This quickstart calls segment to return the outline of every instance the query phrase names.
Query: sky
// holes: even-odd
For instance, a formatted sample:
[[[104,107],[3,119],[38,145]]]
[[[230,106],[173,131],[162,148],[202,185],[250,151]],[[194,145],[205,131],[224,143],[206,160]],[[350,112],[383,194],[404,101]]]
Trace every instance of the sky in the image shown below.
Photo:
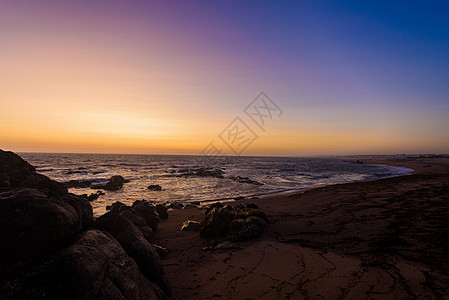
[[[201,154],[212,143],[217,151],[241,155],[269,155],[292,156],[349,154],[449,153],[449,3],[445,1],[109,1],[0,0],[0,148],[20,152],[83,152],[171,154]],[[256,108],[262,91],[269,99],[264,102],[279,109],[270,111],[258,106],[265,122],[261,128],[244,110]],[[256,138],[232,139],[231,128]]]

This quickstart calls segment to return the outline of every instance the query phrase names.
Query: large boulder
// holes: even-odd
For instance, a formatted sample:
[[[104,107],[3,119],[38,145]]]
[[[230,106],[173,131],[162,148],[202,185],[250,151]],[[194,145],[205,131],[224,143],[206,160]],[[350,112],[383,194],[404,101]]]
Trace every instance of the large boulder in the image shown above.
[[[158,254],[142,233],[146,229],[151,231],[143,217],[140,217],[134,209],[123,204],[113,206],[120,213],[109,213],[93,222],[92,209],[86,198],[70,194],[63,185],[35,172],[34,168],[12,152],[0,151],[0,299],[166,299],[172,296],[171,289],[163,271]],[[104,231],[86,230],[94,225]]]
[[[61,184],[41,174],[36,173],[35,168],[13,152],[0,150],[0,170],[2,185],[4,187],[31,187],[47,191],[48,192],[54,194],[64,195],[68,193],[67,189]]]
[[[61,184],[50,179],[43,175],[35,173],[35,168],[13,153],[0,150],[0,173],[7,184],[0,188],[0,239],[5,246],[0,247],[0,278],[18,271],[41,256],[47,255],[64,247],[82,230],[90,225],[93,221],[92,208],[85,198],[70,194]]]
[[[107,206],[106,209],[113,213],[117,213],[121,215],[136,226],[146,239],[150,241],[153,236],[153,229],[150,227],[148,225],[144,218],[139,215],[132,207],[128,206],[121,202],[117,201],[110,206]]]
[[[133,203],[132,207],[136,212],[139,216],[140,216],[145,220],[149,227],[151,227],[153,231],[156,231],[158,227],[158,223],[160,222],[160,219],[158,214],[154,205],[153,205],[147,201],[142,200],[138,200]]]
[[[162,204],[157,204],[155,207],[155,209],[157,213],[158,214],[160,219],[168,219],[169,216],[168,211],[166,206]]]
[[[136,213],[133,209],[129,210],[125,210],[121,212],[120,213],[120,214],[137,227],[144,237],[150,242],[153,236],[153,230],[149,227],[144,219],[138,215]]]
[[[207,208],[206,210],[204,219],[200,222],[199,231],[201,236],[210,239],[218,239],[223,238],[232,241],[240,241],[257,238],[264,232],[268,225],[269,220],[266,214],[258,208],[256,204],[252,203],[249,203],[232,207],[229,205],[224,206],[220,203],[216,203]]]
[[[75,243],[48,258],[37,266],[21,274],[17,277],[3,282],[0,286],[0,299],[6,299],[143,299],[165,299],[165,295],[159,287],[143,276],[134,260],[129,257],[118,242],[109,235],[97,230],[90,230],[83,233]]]
[[[122,215],[109,212],[98,218],[95,222],[95,228],[108,232],[117,240],[126,252],[137,264],[143,275],[151,281],[157,284],[167,296],[171,296],[171,288],[162,266],[160,258],[153,247],[145,238],[135,225],[134,225]]]

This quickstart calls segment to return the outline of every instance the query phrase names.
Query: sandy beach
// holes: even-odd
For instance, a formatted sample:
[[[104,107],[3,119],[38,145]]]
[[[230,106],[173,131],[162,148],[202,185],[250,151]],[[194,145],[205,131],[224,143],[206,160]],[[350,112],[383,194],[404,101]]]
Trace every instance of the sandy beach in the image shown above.
[[[328,186],[307,191],[256,199],[235,201],[232,205],[247,202],[254,202],[269,215],[271,225],[260,239],[236,243],[239,248],[216,251],[204,251],[205,241],[196,232],[179,231],[184,220],[201,220],[205,211],[197,208],[171,211],[169,219],[162,222],[153,242],[168,248],[169,254],[162,262],[175,294],[180,299],[415,299],[448,299],[449,293],[449,160],[440,158],[427,161],[398,161],[364,158],[364,163],[389,165],[411,168],[416,170],[408,175],[371,181]]]

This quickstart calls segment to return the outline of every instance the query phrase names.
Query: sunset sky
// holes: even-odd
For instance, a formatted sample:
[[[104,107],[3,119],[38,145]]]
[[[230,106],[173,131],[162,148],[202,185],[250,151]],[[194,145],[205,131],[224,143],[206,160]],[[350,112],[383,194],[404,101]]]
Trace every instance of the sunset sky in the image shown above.
[[[197,154],[212,141],[222,150],[232,153],[218,136],[238,116],[259,136],[242,154],[247,155],[288,155],[426,153],[449,153],[449,3],[445,1],[100,1],[0,0],[0,149],[17,151]],[[263,131],[245,114],[244,110],[262,90],[282,109],[282,116],[273,116]]]

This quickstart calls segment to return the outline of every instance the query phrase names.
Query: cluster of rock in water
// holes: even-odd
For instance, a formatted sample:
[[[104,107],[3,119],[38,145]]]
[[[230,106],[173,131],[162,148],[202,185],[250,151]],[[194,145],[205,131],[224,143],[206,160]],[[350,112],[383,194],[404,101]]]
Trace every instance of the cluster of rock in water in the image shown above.
[[[0,150],[0,229],[0,238],[2,242],[0,249],[0,299],[169,299],[173,297],[171,287],[162,267],[161,260],[168,252],[162,247],[152,244],[151,240],[160,220],[168,218],[168,208],[176,209],[194,207],[199,203],[185,204],[178,202],[163,204],[153,204],[147,201],[136,201],[130,206],[117,202],[107,208],[107,213],[95,219],[87,195],[79,196],[69,193],[66,186],[36,172],[35,168],[13,153]],[[255,238],[261,235],[269,222],[268,217],[254,204],[246,204],[233,206],[216,203],[206,208],[204,220],[200,223],[196,222],[186,222],[185,230],[197,231],[213,245],[225,240],[234,242]],[[102,186],[102,189],[113,190],[121,188],[126,181],[122,176],[113,176],[109,182]],[[230,249],[224,244],[220,245],[216,249]],[[158,185],[150,188],[158,190]],[[102,193],[97,191],[96,198]]]

